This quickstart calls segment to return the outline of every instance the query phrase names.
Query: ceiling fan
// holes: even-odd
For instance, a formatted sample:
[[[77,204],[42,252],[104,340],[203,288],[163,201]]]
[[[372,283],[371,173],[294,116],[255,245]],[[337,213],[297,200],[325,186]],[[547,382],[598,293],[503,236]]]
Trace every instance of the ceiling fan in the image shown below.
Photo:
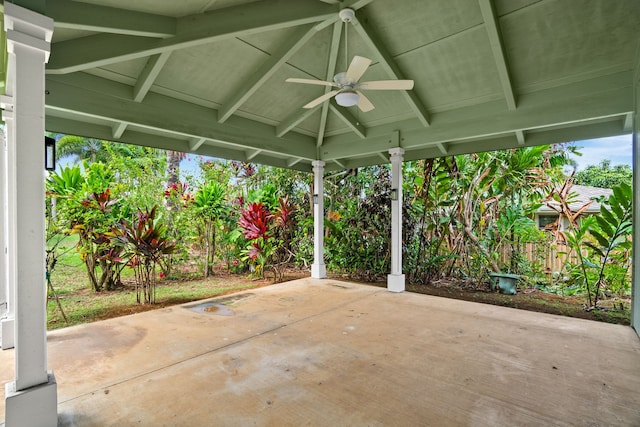
[[[363,112],[368,112],[375,108],[371,102],[361,91],[366,90],[412,90],[414,85],[414,80],[385,80],[361,82],[359,81],[370,65],[372,61],[370,59],[360,56],[354,56],[346,72],[342,72],[335,75],[332,82],[319,80],[298,78],[287,78],[285,82],[320,85],[338,88],[328,92],[304,105],[303,108],[310,109],[326,101],[335,96],[336,101],[338,105],[348,107],[356,105]],[[339,14],[340,18],[345,24],[345,55],[347,48],[347,34],[346,27],[355,17],[354,9],[346,8],[341,10]]]
[[[371,101],[361,92],[364,90],[411,90],[414,85],[414,80],[386,80],[358,82],[371,63],[370,59],[355,55],[346,72],[335,74],[333,82],[319,80],[295,78],[290,78],[286,79],[287,82],[319,85],[336,87],[337,89],[331,91],[315,99],[303,106],[303,108],[310,109],[335,96],[336,101],[339,105],[347,107],[357,105],[361,111],[366,112],[373,110],[375,108]]]

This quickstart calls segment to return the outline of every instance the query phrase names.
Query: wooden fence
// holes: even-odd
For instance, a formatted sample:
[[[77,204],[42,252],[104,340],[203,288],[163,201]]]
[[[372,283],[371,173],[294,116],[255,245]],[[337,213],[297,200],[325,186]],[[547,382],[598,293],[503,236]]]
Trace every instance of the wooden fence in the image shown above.
[[[526,243],[518,245],[515,249],[519,251],[525,258],[531,262],[542,264],[543,271],[550,273],[561,271],[568,258],[572,263],[577,263],[578,259],[575,252],[571,252],[570,248],[566,245],[557,243]],[[500,257],[500,261],[508,265],[512,256],[512,248],[509,244],[502,247]]]

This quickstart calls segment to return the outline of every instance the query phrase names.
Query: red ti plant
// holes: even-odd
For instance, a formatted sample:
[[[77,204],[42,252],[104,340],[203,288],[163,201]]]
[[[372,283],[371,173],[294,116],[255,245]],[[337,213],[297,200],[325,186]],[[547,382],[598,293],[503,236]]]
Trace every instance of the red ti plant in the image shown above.
[[[241,216],[237,223],[243,230],[244,235],[249,241],[249,247],[243,251],[243,260],[250,262],[254,266],[256,275],[263,277],[265,264],[270,260],[275,249],[275,240],[270,233],[270,228],[273,221],[274,217],[262,203],[251,203],[245,208],[241,208]]]
[[[267,239],[271,236],[268,236],[269,227],[273,219],[273,215],[268,210],[262,203],[250,203],[246,209],[241,209],[241,216],[238,222],[239,226],[243,228],[245,237],[250,240],[261,239]]]
[[[176,247],[175,243],[168,240],[166,227],[160,219],[156,217],[157,205],[150,210],[143,211],[139,210],[135,219],[131,222],[124,220],[113,230],[117,240],[124,249],[129,259],[127,265],[134,269],[136,280],[136,295],[138,303],[155,303],[155,266],[160,261],[162,256],[172,253]]]

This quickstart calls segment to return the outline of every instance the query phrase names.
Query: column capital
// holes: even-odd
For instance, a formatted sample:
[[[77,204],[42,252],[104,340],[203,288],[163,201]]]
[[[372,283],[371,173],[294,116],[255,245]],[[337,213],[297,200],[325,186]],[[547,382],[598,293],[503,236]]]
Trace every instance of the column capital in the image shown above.
[[[324,168],[324,167],[326,163],[324,161],[318,160],[314,160],[316,161],[312,161],[312,165],[314,169],[320,168]]]
[[[404,149],[399,147],[395,147],[388,150],[391,157],[393,161],[393,158],[398,158],[398,157],[402,159],[404,155]]]
[[[53,19],[49,17],[9,2],[4,5],[4,20],[6,30],[13,30],[50,42],[52,37],[54,24]]]
[[[7,2],[4,6],[4,22],[7,35],[7,50],[12,53],[16,44],[25,46],[45,53],[47,60],[50,52],[50,43],[52,38],[54,23],[53,19],[14,4]]]

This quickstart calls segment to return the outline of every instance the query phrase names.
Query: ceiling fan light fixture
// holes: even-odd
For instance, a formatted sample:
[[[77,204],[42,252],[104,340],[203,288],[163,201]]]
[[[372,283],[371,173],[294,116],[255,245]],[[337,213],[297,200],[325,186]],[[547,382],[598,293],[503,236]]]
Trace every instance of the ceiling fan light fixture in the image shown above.
[[[347,90],[339,93],[334,97],[338,105],[345,107],[350,107],[358,104],[359,99],[359,95],[354,91]]]

